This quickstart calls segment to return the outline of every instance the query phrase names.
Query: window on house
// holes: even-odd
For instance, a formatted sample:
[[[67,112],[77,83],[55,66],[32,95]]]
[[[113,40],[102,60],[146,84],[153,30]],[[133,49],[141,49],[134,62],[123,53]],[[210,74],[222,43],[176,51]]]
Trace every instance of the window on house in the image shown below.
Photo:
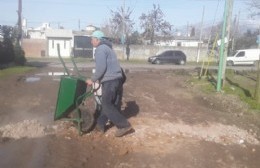
[[[177,46],[179,46],[179,47],[183,45],[181,45],[182,43],[181,42],[177,42]]]
[[[66,49],[66,40],[64,40],[64,49]]]
[[[54,40],[52,40],[52,47],[54,50]]]

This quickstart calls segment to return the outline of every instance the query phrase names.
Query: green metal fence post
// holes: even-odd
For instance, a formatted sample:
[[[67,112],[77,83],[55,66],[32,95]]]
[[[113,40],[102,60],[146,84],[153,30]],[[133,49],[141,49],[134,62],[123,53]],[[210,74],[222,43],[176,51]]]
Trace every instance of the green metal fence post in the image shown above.
[[[227,2],[228,0],[225,1],[224,17],[222,31],[222,36],[221,43],[220,52],[219,65],[218,70],[217,85],[217,90],[218,92],[221,91],[222,81],[222,73],[223,65],[224,45],[224,41],[226,33],[226,24],[227,16],[228,2]]]

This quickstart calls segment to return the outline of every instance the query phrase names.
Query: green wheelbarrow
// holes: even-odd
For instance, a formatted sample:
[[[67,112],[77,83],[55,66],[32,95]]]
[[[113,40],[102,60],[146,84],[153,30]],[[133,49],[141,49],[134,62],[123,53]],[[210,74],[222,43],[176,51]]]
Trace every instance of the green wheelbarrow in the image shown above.
[[[57,45],[59,58],[66,72],[66,75],[61,76],[57,100],[56,104],[56,108],[54,116],[54,121],[58,120],[63,119],[66,121],[72,121],[75,123],[80,134],[89,132],[92,128],[94,124],[95,120],[94,116],[94,112],[91,113],[84,103],[87,98],[93,95],[93,89],[88,89],[91,91],[87,91],[87,86],[85,82],[86,78],[85,76],[80,75],[77,67],[72,57],[71,56],[71,60],[77,73],[77,75],[70,75],[69,71],[64,62],[60,54],[60,47],[61,46]]]

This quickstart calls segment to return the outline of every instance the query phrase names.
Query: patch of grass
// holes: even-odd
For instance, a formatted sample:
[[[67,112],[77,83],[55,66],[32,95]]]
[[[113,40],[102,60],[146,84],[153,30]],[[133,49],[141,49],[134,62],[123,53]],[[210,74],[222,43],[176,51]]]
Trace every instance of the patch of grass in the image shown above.
[[[260,106],[259,105],[253,97],[253,95],[251,93],[244,89],[233,85],[228,85],[223,88],[223,89],[226,94],[228,94],[237,95],[243,102],[247,103],[250,107],[250,108],[260,110]]]
[[[260,106],[254,98],[255,87],[256,83],[256,72],[248,71],[241,71],[227,70],[225,75],[226,77],[225,83],[223,89],[222,87],[222,92],[223,90],[225,94],[230,94],[238,96],[241,100],[242,101],[248,104],[250,108],[258,110],[260,110]],[[208,78],[201,79],[196,82],[192,81],[198,86],[202,86],[200,88],[204,91],[208,93],[212,93],[216,92],[216,86],[217,74],[212,74],[211,72],[211,76],[206,77]]]
[[[187,60],[186,65],[191,65],[202,66],[203,62],[189,61],[188,62]],[[207,63],[209,62],[204,62],[204,66],[208,66],[206,65],[213,66],[217,66],[218,64],[216,62],[212,61],[211,62]]]
[[[209,94],[210,93],[212,93],[216,91],[215,86],[211,81],[210,79],[205,77],[206,78],[200,78],[202,79],[197,78],[193,78],[190,80],[188,81],[193,85],[199,86],[200,89],[205,92]]]
[[[0,70],[0,78],[7,77],[5,76],[10,76],[14,74],[19,74],[27,72],[32,70],[36,68],[31,67],[21,66],[14,66],[16,67],[5,68],[7,69]]]
[[[252,109],[255,109],[260,110],[260,106],[254,98],[255,87],[256,83],[256,73],[250,72],[239,72],[238,74],[232,73],[234,74],[226,74],[226,81],[225,85],[223,89],[227,94],[231,94],[239,96],[239,97],[242,101],[247,103]]]

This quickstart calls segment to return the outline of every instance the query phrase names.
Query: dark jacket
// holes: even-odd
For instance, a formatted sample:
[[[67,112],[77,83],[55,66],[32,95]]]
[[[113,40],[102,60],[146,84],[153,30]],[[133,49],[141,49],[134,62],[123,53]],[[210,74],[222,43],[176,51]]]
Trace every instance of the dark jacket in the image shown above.
[[[121,68],[117,59],[117,57],[115,53],[112,48],[112,43],[107,40],[102,40],[100,44],[97,47],[94,54],[95,58],[95,64],[96,64],[95,68],[95,72],[91,78],[93,82],[95,82],[99,80],[102,83],[106,81],[122,78]]]

